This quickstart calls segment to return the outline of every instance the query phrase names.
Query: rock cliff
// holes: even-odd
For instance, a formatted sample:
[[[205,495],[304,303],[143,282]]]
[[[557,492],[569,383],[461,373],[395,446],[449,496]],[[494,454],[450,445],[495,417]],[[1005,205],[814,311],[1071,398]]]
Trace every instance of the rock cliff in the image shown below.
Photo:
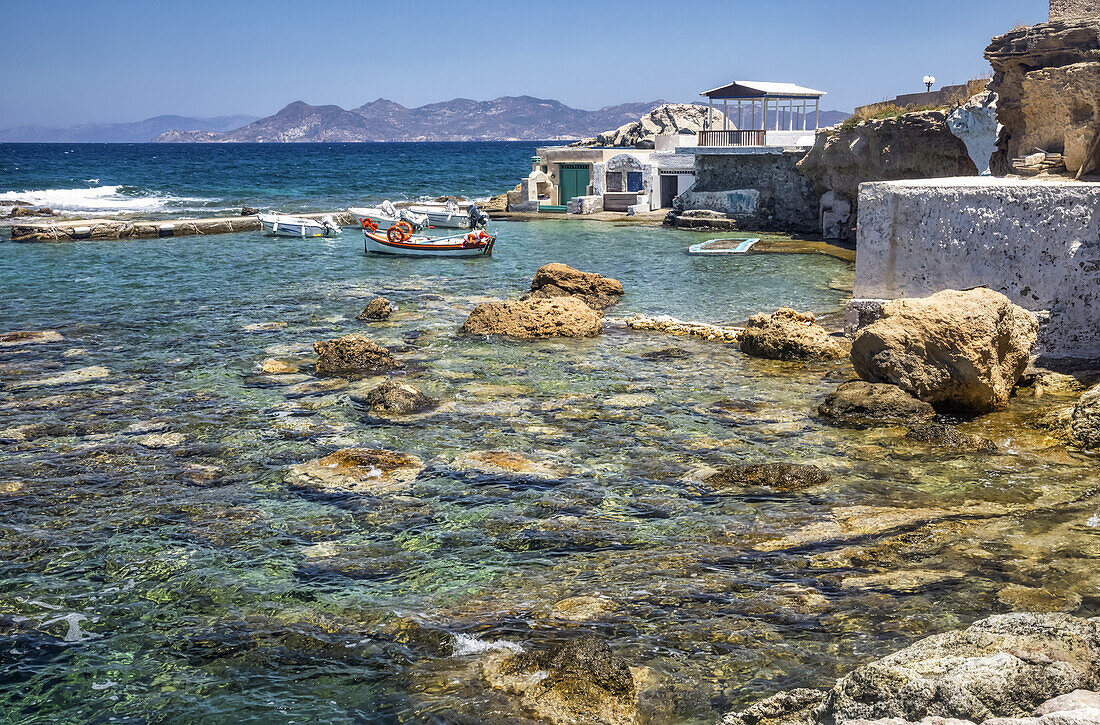
[[[707,120],[708,107],[700,105],[678,104],[665,104],[645,114],[638,120],[625,124],[614,130],[601,133],[595,137],[573,144],[577,146],[602,147],[624,147],[633,148],[653,142],[658,135],[694,135],[704,128]],[[722,128],[724,117],[721,111],[714,110],[712,120],[712,128]],[[731,123],[729,128],[736,128]]]
[[[827,235],[847,239],[853,238],[857,211],[858,187],[861,182],[977,175],[978,169],[968,153],[966,144],[951,132],[945,111],[925,111],[905,114],[892,118],[867,121],[847,130],[840,126],[818,131],[813,148],[798,165],[799,171],[812,180],[838,218],[822,219]]]
[[[1012,159],[1028,155],[1036,150],[1063,154],[1066,168],[1072,174],[1086,175],[1100,173],[1100,17],[1047,23],[1016,30],[994,38],[985,53],[995,72],[990,88],[998,94],[998,120],[1003,125],[992,166],[993,174],[1002,175],[1012,172]]]

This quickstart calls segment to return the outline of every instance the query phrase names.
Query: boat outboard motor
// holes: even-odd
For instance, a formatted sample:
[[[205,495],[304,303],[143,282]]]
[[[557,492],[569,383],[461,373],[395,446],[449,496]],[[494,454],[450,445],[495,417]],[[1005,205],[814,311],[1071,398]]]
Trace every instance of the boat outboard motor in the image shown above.
[[[491,220],[488,214],[480,209],[476,204],[471,204],[467,209],[467,213],[471,221],[471,228],[484,228]]]
[[[331,234],[340,233],[340,227],[335,222],[331,215],[326,215],[320,220],[326,235]]]
[[[379,207],[383,213],[392,219],[398,219],[398,212],[394,205],[388,200],[384,200]]]
[[[424,229],[428,226],[429,220],[428,215],[417,214],[407,209],[401,209],[399,215],[400,219],[409,223],[413,227],[414,231],[419,231]]]

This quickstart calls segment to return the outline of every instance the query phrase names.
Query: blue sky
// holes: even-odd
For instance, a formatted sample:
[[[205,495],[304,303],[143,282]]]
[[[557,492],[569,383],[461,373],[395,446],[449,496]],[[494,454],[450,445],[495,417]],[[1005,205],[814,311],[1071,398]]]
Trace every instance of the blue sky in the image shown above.
[[[962,82],[988,71],[982,53],[991,36],[1046,19],[1047,0],[699,0],[695,2],[564,0],[552,2],[323,1],[311,2],[253,1],[123,2],[112,0],[44,0],[2,4],[5,33],[0,46],[0,127],[34,123],[52,125],[135,120],[166,113],[201,116],[241,113],[268,115],[293,100],[353,107],[382,96],[409,106],[461,97],[480,99],[523,94],[556,99],[581,109],[650,99],[695,100],[698,92],[737,79],[794,82],[829,91],[822,107],[849,110],[856,105],[922,89],[920,78],[928,72],[944,83]]]

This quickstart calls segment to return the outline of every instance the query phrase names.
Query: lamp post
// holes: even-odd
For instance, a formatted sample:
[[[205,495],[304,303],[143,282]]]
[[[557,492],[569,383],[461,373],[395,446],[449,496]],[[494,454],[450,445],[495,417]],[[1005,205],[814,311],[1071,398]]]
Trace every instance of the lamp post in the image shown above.
[[[926,86],[928,92],[930,92],[932,86],[936,81],[935,77],[931,75],[927,75],[923,77],[923,82]]]

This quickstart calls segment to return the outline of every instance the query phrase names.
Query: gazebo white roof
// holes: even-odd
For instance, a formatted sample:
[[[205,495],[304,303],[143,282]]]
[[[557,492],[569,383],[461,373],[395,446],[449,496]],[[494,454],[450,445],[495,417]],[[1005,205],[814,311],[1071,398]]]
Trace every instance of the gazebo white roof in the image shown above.
[[[733,83],[701,93],[700,95],[712,99],[727,99],[731,100],[742,99],[779,98],[786,99],[817,99],[827,94],[825,92],[788,83],[749,81],[734,81]]]

